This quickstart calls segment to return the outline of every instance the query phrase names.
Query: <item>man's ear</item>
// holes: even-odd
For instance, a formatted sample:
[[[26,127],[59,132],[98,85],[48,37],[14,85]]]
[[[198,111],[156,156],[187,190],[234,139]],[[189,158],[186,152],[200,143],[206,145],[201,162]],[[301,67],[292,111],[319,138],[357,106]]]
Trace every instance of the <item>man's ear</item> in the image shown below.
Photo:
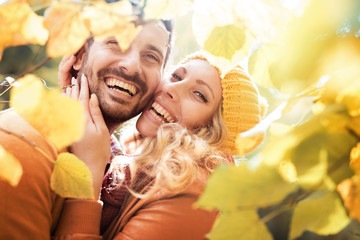
[[[83,63],[86,53],[88,49],[88,42],[86,42],[78,51],[75,55],[76,57],[76,61],[73,65],[74,70],[79,71]]]

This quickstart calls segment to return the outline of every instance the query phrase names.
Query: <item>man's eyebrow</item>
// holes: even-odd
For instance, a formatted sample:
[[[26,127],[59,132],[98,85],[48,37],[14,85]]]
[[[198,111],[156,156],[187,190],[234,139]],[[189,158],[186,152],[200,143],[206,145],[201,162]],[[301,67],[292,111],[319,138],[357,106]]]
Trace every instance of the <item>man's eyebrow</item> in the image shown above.
[[[200,79],[198,79],[195,81],[199,84],[203,85],[207,87],[211,93],[213,97],[214,98],[215,98],[214,95],[214,93],[209,85],[204,81]]]
[[[156,52],[160,55],[163,60],[164,58],[164,56],[161,50],[157,47],[151,44],[149,44],[145,47],[148,47],[146,48],[152,50]]]

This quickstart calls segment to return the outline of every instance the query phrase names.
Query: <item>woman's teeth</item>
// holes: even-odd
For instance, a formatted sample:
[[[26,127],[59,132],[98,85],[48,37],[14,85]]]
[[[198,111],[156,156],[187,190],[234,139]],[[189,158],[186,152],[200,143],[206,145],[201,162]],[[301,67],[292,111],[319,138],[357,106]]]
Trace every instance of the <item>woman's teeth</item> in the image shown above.
[[[150,109],[150,113],[158,120],[164,123],[168,122],[169,123],[173,123],[174,121],[174,120],[170,114],[160,105],[158,103],[154,102],[152,105],[152,109]]]

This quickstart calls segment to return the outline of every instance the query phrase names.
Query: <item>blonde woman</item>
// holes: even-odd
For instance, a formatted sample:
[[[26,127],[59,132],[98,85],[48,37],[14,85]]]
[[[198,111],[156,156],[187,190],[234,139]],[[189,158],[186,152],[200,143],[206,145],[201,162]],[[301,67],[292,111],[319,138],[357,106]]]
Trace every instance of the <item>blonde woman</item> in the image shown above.
[[[233,104],[237,113],[231,112],[228,118],[237,121],[236,128],[230,124],[229,132],[243,126],[246,130],[257,124],[260,120],[261,110],[256,87],[246,75],[238,68],[227,74],[222,81],[219,69],[210,63],[204,56],[197,54],[186,59],[174,68],[169,77],[164,80],[151,102],[138,119],[136,125],[136,131],[123,141],[121,154],[110,161],[108,165],[109,147],[104,143],[108,142],[109,136],[97,102],[96,96],[92,95],[89,103],[86,77],[82,77],[80,97],[88,111],[88,130],[83,140],[72,147],[73,152],[88,165],[94,176],[94,189],[95,199],[101,199],[102,203],[92,200],[67,199],[56,237],[70,239],[138,239],[203,239],[210,231],[218,212],[194,208],[193,205],[201,193],[209,176],[216,166],[222,163],[232,163],[231,153],[233,149],[234,135],[230,132],[226,142],[227,130],[222,114],[222,98],[235,93],[241,95],[242,100]],[[222,87],[237,77],[236,84],[229,91]],[[244,126],[236,120],[245,116]],[[253,107],[254,109],[245,108],[245,113],[240,104]],[[107,164],[107,170],[104,178],[102,177]],[[79,93],[68,93],[76,97]]]

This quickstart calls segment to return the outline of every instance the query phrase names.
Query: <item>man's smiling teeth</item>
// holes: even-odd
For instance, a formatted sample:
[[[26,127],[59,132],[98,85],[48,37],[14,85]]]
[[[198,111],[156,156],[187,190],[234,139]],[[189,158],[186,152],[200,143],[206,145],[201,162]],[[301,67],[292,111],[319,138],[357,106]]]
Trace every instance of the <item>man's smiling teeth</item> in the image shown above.
[[[164,123],[168,122],[173,123],[174,121],[174,120],[170,114],[160,105],[157,103],[155,101],[152,105],[152,109],[150,109],[150,113],[158,120]],[[164,120],[165,118],[166,122]]]
[[[107,78],[106,81],[107,86],[111,87],[115,87],[113,89],[119,92],[130,96],[134,96],[136,94],[136,90],[135,86],[132,85],[119,80],[114,78]]]

